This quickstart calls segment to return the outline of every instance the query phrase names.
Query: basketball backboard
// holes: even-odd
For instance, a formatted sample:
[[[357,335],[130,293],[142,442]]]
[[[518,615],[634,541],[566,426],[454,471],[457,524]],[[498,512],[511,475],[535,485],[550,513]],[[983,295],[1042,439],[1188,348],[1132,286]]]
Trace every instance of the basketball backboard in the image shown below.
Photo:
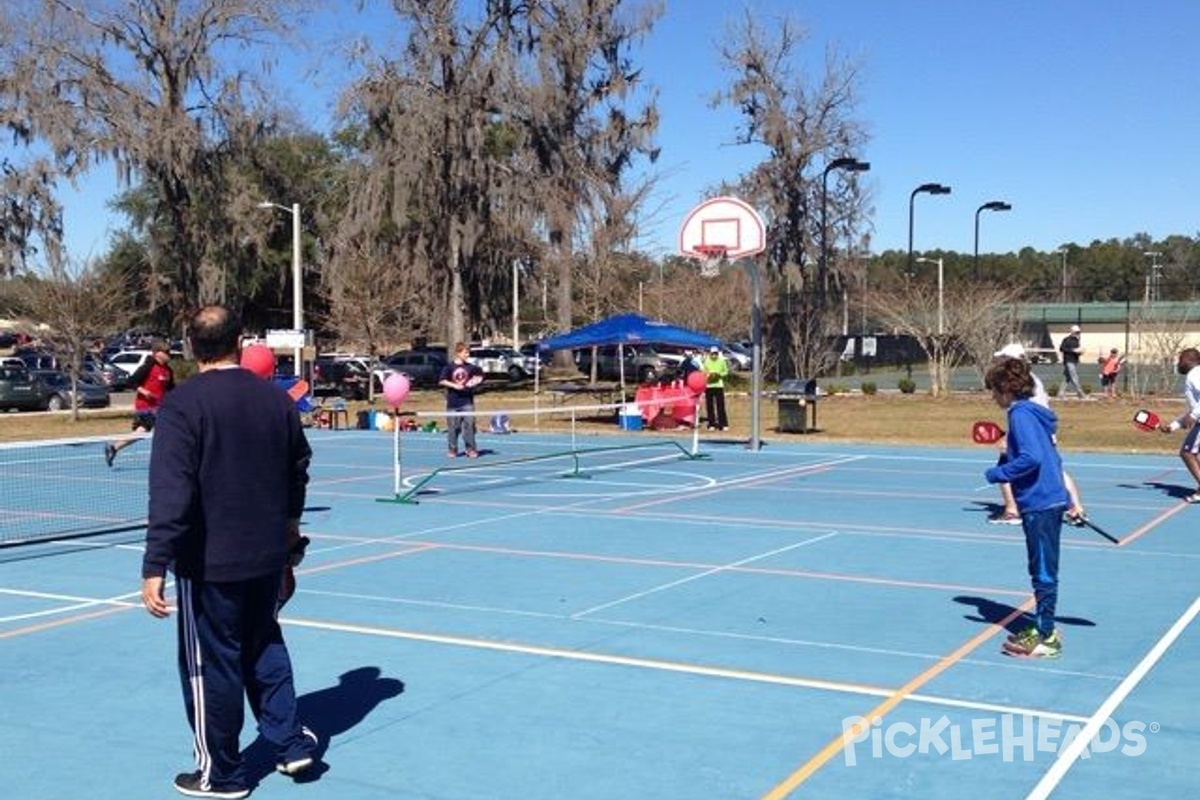
[[[679,251],[682,255],[702,259],[711,258],[713,253],[723,251],[726,259],[732,260],[761,252],[765,247],[765,224],[755,209],[745,202],[735,197],[722,196],[709,199],[699,204],[686,217],[679,233]]]

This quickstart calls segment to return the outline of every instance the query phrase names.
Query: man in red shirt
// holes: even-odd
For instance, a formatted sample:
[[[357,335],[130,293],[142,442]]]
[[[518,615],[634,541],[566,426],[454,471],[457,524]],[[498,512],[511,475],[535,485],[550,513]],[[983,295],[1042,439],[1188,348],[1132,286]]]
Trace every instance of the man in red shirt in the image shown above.
[[[156,339],[151,344],[152,355],[132,374],[130,382],[136,386],[132,430],[139,432],[149,432],[153,430],[157,412],[167,392],[174,388],[175,384],[174,372],[169,363],[169,348],[166,340]],[[105,446],[105,462],[111,467],[118,452],[137,441],[142,437],[135,437],[114,441]]]

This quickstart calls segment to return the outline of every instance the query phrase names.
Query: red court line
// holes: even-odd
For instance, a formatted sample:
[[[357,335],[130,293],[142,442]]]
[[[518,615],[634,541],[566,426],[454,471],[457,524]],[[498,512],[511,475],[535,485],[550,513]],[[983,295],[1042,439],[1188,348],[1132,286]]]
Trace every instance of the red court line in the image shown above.
[[[1119,546],[1126,546],[1152,530],[1170,518],[1192,505],[1182,501],[1177,505],[1172,507],[1161,513],[1131,533],[1121,538]]]
[[[1030,596],[1024,603],[1003,619],[971,638],[933,665],[913,678],[889,697],[866,714],[862,718],[869,721],[887,714],[918,689],[961,660],[997,634],[1005,630],[1009,623],[1033,607],[1034,599]],[[763,796],[761,800],[781,800],[790,794],[827,763],[843,747],[847,737],[860,735],[863,729],[857,723],[832,740],[813,757]]]
[[[302,576],[314,574],[344,567],[382,561],[439,548],[441,545],[434,543],[412,543],[418,545],[402,550],[326,563],[318,566],[295,570],[296,576]]]

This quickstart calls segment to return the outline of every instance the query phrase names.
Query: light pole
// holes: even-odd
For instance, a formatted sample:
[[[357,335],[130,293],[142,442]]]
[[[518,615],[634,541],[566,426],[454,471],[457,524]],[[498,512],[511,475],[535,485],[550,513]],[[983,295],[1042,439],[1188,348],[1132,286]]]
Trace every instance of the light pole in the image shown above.
[[[514,349],[520,347],[519,336],[519,260],[514,259],[512,267],[513,292],[512,299],[513,307],[512,320],[512,345]]]
[[[918,263],[936,264],[937,268],[937,335],[940,337],[944,335],[944,279],[943,258],[932,259],[930,258],[920,257],[915,260]]]
[[[1009,211],[1012,207],[1009,203],[1002,201],[990,201],[978,207],[975,213],[974,224],[974,249],[973,272],[973,279],[977,280],[979,276],[979,225],[980,213],[985,210],[990,211]]]
[[[912,273],[913,263],[913,211],[916,194],[925,193],[939,195],[951,193],[951,187],[936,183],[925,183],[914,189],[910,195],[909,209],[908,246],[907,269],[908,273]]]
[[[824,306],[826,291],[828,247],[827,208],[827,179],[830,172],[837,169],[843,169],[850,172],[862,172],[870,170],[870,163],[861,161],[853,157],[843,157],[834,160],[827,165],[822,174],[821,213],[821,238],[818,277],[818,302],[820,306]]]
[[[304,331],[302,288],[301,249],[301,225],[300,206],[297,202],[290,207],[268,201],[258,203],[259,208],[272,208],[290,212],[292,216],[292,270],[293,290],[292,294],[293,310],[293,330],[300,332]],[[302,349],[298,348],[294,352],[294,375],[298,377],[302,375]]]
[[[1160,268],[1157,260],[1162,256],[1162,252],[1152,251],[1147,251],[1142,254],[1151,260],[1150,270],[1147,275],[1146,287],[1146,302],[1157,302],[1160,298],[1159,286],[1160,282]]]
[[[1061,255],[1061,303],[1067,303],[1067,287],[1068,283],[1067,262],[1067,247],[1062,247],[1055,252]]]

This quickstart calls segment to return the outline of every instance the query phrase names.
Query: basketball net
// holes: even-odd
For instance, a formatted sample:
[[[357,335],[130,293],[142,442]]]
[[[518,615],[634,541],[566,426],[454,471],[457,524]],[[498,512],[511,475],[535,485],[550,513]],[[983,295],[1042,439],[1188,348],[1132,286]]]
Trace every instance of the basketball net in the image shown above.
[[[722,245],[700,245],[695,247],[695,252],[700,264],[700,275],[705,278],[716,278],[720,273],[720,268],[726,261],[727,248]]]

